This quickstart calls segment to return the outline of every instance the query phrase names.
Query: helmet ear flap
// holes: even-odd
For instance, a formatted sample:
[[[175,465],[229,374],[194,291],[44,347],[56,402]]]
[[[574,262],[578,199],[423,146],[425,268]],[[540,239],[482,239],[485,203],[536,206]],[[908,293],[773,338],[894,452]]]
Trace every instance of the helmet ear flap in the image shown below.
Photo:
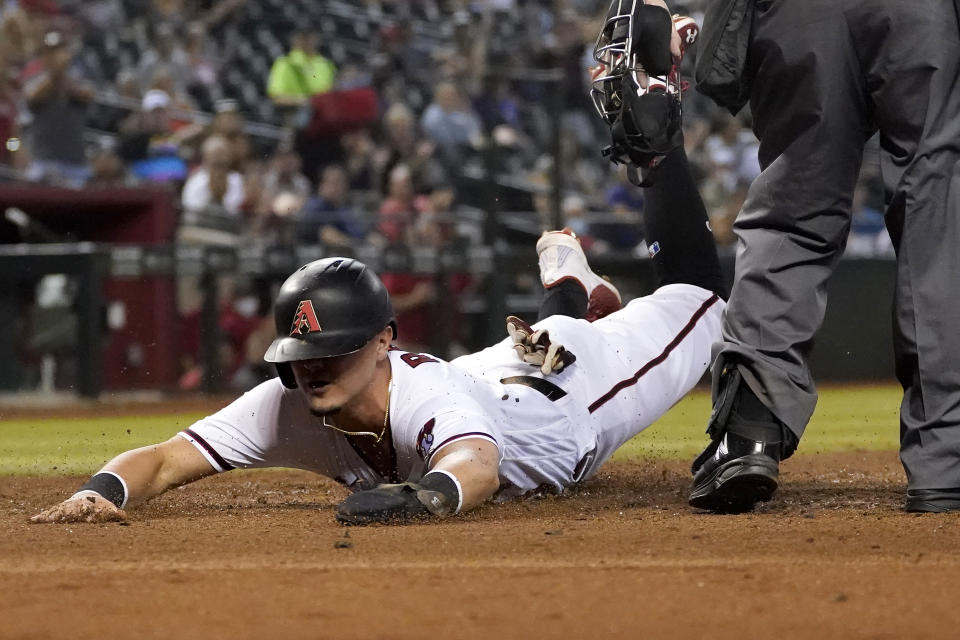
[[[299,388],[298,387],[291,364],[288,362],[277,362],[275,365],[279,377],[281,381],[286,388],[293,389]]]

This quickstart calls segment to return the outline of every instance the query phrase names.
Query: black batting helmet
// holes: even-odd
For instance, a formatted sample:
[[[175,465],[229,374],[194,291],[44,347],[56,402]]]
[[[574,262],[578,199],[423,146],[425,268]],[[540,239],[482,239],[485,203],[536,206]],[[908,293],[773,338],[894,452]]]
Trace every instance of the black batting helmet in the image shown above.
[[[389,294],[379,277],[364,264],[354,259],[334,257],[308,263],[292,274],[282,285],[275,302],[274,315],[277,336],[265,353],[264,360],[275,364],[282,383],[289,388],[297,387],[289,362],[347,354],[357,351],[388,325],[392,328],[394,338],[397,334],[395,318]]]

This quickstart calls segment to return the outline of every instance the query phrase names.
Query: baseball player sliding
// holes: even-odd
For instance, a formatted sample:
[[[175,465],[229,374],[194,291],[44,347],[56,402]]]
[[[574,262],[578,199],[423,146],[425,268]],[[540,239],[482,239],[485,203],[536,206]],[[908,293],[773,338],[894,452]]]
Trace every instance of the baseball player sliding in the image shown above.
[[[719,339],[722,307],[720,269],[703,204],[692,181],[682,145],[651,162],[644,226],[660,287],[653,293],[622,306],[617,289],[591,271],[577,238],[568,230],[544,232],[536,246],[545,293],[538,322],[531,326],[512,316],[508,319],[508,337],[487,349],[446,362],[431,355],[405,352],[390,346],[397,332],[389,296],[380,279],[362,263],[348,258],[327,258],[304,265],[282,284],[274,308],[277,337],[264,355],[280,374],[162,443],[129,451],[111,460],[70,498],[32,517],[33,522],[102,521],[124,519],[126,509],[174,487],[237,468],[290,467],[315,471],[354,490],[337,508],[336,519],[348,525],[452,516],[493,498],[508,499],[542,488],[558,491],[591,477],[615,450],[662,415],[698,381],[709,364],[711,345]]]

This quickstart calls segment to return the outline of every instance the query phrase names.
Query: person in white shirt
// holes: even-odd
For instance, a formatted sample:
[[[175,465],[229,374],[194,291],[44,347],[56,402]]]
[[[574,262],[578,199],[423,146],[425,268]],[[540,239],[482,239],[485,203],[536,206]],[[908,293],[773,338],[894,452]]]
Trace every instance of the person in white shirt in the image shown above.
[[[213,206],[220,206],[229,216],[238,216],[245,199],[243,176],[238,172],[229,170],[232,162],[230,142],[221,135],[212,135],[205,140],[202,146],[202,165],[191,174],[184,185],[182,192],[182,203],[184,210],[196,212],[205,210]]]

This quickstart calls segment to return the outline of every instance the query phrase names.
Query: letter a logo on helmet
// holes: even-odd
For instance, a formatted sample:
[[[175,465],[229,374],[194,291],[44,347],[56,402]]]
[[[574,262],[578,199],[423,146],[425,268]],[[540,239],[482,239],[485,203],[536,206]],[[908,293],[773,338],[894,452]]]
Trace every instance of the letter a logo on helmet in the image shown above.
[[[263,360],[275,364],[282,383],[287,388],[295,390],[298,386],[290,362],[344,355],[357,352],[388,326],[396,338],[396,324],[389,294],[379,277],[363,263],[351,258],[329,257],[308,263],[290,275],[280,288],[274,304],[274,325],[277,336],[265,352]],[[318,308],[322,315],[322,327],[317,312]]]
[[[291,327],[290,336],[323,331],[319,323],[311,300],[307,299],[299,302]]]

